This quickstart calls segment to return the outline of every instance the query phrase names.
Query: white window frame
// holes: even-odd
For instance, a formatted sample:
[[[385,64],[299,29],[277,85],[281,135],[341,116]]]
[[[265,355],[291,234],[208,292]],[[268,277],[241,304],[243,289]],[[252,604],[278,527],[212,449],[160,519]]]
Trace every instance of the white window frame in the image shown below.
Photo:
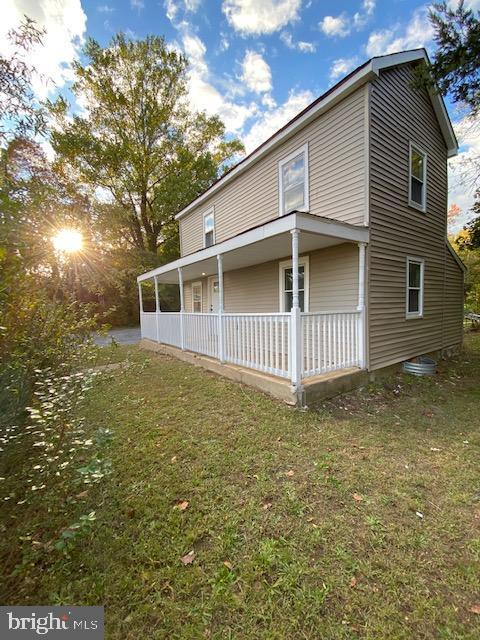
[[[425,213],[426,212],[427,190],[427,164],[428,160],[427,153],[418,145],[410,141],[409,146],[409,168],[408,172],[409,178],[409,206]],[[412,200],[412,152],[413,150],[422,155],[424,159],[423,166],[423,174],[422,205]]]
[[[290,312],[285,307],[285,290],[284,286],[285,284],[284,271],[288,268],[292,268],[293,266],[292,259],[279,262],[279,306],[280,312]],[[304,312],[309,312],[309,260],[309,256],[299,257],[299,267],[304,266]]]
[[[283,166],[288,163],[299,155],[303,154],[304,158],[304,202],[303,206],[297,209],[298,211],[309,212],[309,172],[308,149],[308,141],[302,147],[298,148],[287,156],[278,162],[279,190],[279,216],[285,215],[283,181]]]
[[[424,306],[424,284],[425,262],[423,258],[408,256],[406,262],[406,319],[423,318]],[[411,263],[420,264],[420,276],[419,299],[419,310],[415,312],[409,312],[409,289],[416,289],[416,287],[410,287],[409,282],[409,268]]]
[[[216,243],[215,222],[215,209],[216,208],[212,207],[211,208],[204,212],[202,220],[203,228],[202,227],[203,237],[203,248],[207,248],[206,241],[205,220],[208,216],[212,215],[213,219],[213,245],[210,246],[212,246]]]
[[[192,313],[203,313],[203,285],[202,281],[195,281],[197,282],[192,282],[191,287],[192,309]],[[200,288],[200,311],[198,312],[195,311],[194,302],[194,288],[199,286]]]

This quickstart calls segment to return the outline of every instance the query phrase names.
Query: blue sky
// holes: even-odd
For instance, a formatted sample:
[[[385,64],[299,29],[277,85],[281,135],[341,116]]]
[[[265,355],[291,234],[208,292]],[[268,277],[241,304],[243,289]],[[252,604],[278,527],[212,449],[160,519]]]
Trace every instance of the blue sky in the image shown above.
[[[162,34],[171,46],[186,53],[191,62],[189,77],[189,94],[193,107],[220,115],[230,135],[240,136],[249,152],[314,99],[356,66],[372,56],[422,46],[432,50],[432,29],[427,17],[428,5],[417,0],[336,0],[80,0],[2,0],[3,23],[0,27],[0,42],[7,29],[15,25],[22,13],[30,16],[48,29],[45,45],[35,58],[37,66],[55,82],[48,87],[43,84],[36,87],[40,96],[68,88],[71,61],[81,56],[81,45],[89,35],[105,46],[114,33],[121,30],[131,37],[140,38],[148,34]],[[456,183],[454,169],[467,155],[480,151],[479,131],[473,133],[465,126],[459,114],[449,105],[450,113],[462,138],[462,156],[452,163],[452,198],[465,210],[469,205],[472,196]],[[470,6],[480,8],[480,0],[469,0]]]

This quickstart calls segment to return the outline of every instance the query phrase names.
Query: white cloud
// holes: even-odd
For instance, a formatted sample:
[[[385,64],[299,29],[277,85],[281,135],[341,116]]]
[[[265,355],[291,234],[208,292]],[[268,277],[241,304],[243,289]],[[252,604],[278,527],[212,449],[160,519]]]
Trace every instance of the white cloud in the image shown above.
[[[85,34],[87,17],[82,8],[80,0],[3,0],[1,9],[2,13],[2,19],[0,23],[0,53],[8,56],[11,52],[11,45],[5,37],[9,30],[18,26],[25,15],[36,21],[38,26],[46,28],[46,34],[43,39],[43,46],[37,45],[32,48],[28,55],[28,61],[33,63],[40,77],[35,78],[33,82],[34,91],[40,98],[44,98],[54,90],[54,85],[61,87],[72,78],[71,62],[78,58]]]
[[[347,16],[343,14],[336,17],[332,16],[325,16],[319,24],[320,30],[326,35],[330,37],[343,37],[347,36],[350,32],[350,27]]]
[[[131,8],[136,10],[140,11],[144,9],[144,4],[143,0],[130,0]]]
[[[288,48],[293,50],[297,50],[303,53],[314,53],[316,50],[316,46],[314,43],[303,41],[299,41],[295,42],[290,32],[283,31],[280,35],[281,40]]]
[[[247,153],[252,151],[283,126],[303,109],[314,100],[313,93],[307,90],[296,93],[291,92],[286,102],[275,109],[269,109],[261,115],[246,134],[242,137]]]
[[[164,6],[166,11],[167,18],[173,23],[175,20],[179,9],[178,5],[173,1],[175,0],[165,0]]]
[[[383,55],[409,49],[413,49],[427,46],[432,41],[434,33],[433,28],[428,18],[426,7],[422,7],[415,10],[410,21],[404,29],[398,26],[388,29],[370,33],[366,47],[366,52],[371,57]]]
[[[256,93],[265,93],[271,91],[272,87],[272,79],[270,67],[260,54],[251,50],[247,50],[242,65],[242,80],[250,90]]]
[[[102,5],[98,5],[97,7],[97,11],[101,13],[107,13],[105,14],[111,13],[115,11],[114,7],[112,7],[106,4]]]
[[[375,0],[363,0],[361,10],[355,13],[352,18],[345,13],[336,16],[325,16],[319,24],[320,29],[327,37],[344,37],[350,34],[354,30],[360,30],[366,25],[369,19],[373,14],[376,4]]]
[[[244,35],[259,34],[270,34],[280,29],[289,23],[299,19],[299,13],[301,6],[301,0],[224,0],[222,8],[231,26],[237,31]]]
[[[330,70],[330,79],[335,80],[341,76],[343,76],[347,74],[355,68],[358,64],[358,57],[353,57],[351,58],[341,58],[334,60]]]
[[[186,11],[191,12],[193,13],[197,11],[200,5],[202,0],[184,0],[184,3]]]

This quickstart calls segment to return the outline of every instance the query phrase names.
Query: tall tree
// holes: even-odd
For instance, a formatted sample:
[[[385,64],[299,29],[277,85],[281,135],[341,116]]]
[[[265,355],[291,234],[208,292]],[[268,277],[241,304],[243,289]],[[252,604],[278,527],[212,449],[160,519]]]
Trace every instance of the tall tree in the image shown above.
[[[85,62],[74,65],[75,80],[72,89],[84,112],[68,117],[69,104],[62,98],[49,106],[57,121],[57,126],[52,133],[52,144],[61,162],[67,164],[78,176],[81,181],[108,195],[114,207],[109,212],[115,216],[114,224],[130,244],[143,252],[155,253],[166,236],[171,236],[175,213],[211,184],[221,170],[244,146],[236,139],[226,140],[224,126],[218,118],[195,112],[189,108],[186,83],[187,59],[168,47],[162,37],[150,36],[142,40],[131,40],[120,34],[114,37],[107,48],[102,48],[95,40],[89,40],[84,48]]]
[[[46,121],[45,112],[36,102],[31,84],[32,79],[36,72],[34,66],[28,62],[29,51],[34,44],[41,43],[45,31],[37,27],[34,21],[26,17],[19,27],[8,32],[8,39],[12,47],[12,54],[8,56],[0,56],[0,144],[4,144],[13,137],[18,136],[24,137],[46,132]]]

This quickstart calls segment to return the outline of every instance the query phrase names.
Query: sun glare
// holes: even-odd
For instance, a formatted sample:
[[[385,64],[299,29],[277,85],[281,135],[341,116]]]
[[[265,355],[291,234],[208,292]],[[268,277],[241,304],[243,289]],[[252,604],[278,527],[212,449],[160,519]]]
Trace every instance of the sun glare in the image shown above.
[[[82,235],[79,231],[72,229],[63,229],[58,231],[52,240],[54,246],[57,251],[67,253],[74,253],[81,250],[83,242]]]

